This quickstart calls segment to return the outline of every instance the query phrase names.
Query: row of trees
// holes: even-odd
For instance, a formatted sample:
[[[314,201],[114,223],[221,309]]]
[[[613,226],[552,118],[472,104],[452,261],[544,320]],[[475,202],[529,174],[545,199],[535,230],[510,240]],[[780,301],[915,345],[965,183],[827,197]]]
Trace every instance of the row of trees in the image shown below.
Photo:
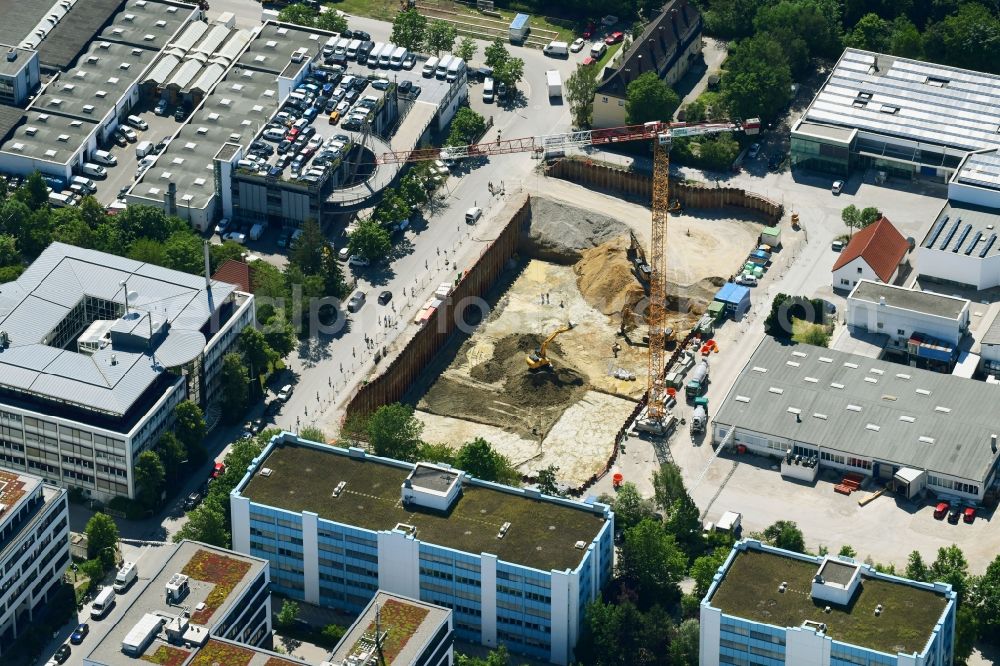
[[[281,9],[278,17],[280,21],[340,33],[348,29],[348,25],[345,18],[332,9],[322,12],[315,8],[298,3],[289,5]]]

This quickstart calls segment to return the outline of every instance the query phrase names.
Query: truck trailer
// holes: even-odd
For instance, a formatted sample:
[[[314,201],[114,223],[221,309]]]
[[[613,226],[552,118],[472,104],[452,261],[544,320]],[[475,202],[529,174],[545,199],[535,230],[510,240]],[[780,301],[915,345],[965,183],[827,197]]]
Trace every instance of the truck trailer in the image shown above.
[[[562,98],[562,85],[560,73],[556,70],[546,70],[546,77],[549,98],[556,97]]]
[[[518,13],[512,21],[509,27],[509,39],[512,44],[522,44],[525,40],[530,32],[530,15]]]

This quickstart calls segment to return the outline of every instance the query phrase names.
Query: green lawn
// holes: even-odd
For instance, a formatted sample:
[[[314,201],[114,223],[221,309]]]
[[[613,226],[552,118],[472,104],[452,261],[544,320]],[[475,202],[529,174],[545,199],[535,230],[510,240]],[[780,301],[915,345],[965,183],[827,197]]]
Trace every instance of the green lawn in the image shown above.
[[[821,324],[814,324],[801,319],[793,318],[792,322],[793,326],[793,332],[792,339],[797,342],[819,346],[828,347],[830,335],[827,327]]]
[[[387,21],[391,21],[398,12],[399,8],[399,3],[395,0],[341,0],[337,2],[325,3],[329,7],[340,10],[350,15],[363,16]]]

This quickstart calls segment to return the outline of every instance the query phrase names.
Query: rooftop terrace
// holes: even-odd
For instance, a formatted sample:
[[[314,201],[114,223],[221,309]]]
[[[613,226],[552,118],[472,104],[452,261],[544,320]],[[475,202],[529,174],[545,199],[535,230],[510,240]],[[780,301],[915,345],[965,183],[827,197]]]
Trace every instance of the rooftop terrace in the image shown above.
[[[411,465],[404,463],[393,464],[374,457],[350,458],[346,450],[319,445],[286,443],[276,447],[258,467],[273,470],[269,476],[254,475],[241,491],[253,502],[298,513],[305,510],[316,512],[320,518],[373,531],[390,530],[400,523],[415,526],[418,540],[471,553],[491,552],[503,560],[545,571],[571,569],[579,565],[585,551],[574,547],[578,540],[588,544],[596,537],[604,522],[603,514],[527,496],[517,489],[508,492],[466,482],[459,498],[447,514],[401,505],[401,485],[411,471]],[[497,539],[497,533],[506,521],[512,524],[503,539]],[[332,490],[342,481],[347,483],[339,497],[332,497]]]
[[[913,585],[863,576],[858,593],[847,607],[832,606],[830,614],[823,611],[828,602],[815,602],[810,595],[812,581],[819,563],[754,549],[740,551],[708,602],[728,615],[780,627],[800,627],[806,620],[827,624],[826,634],[834,640],[891,654],[922,652],[946,606],[947,600],[942,594]],[[879,617],[874,615],[875,607],[880,604],[884,607]],[[788,583],[785,593],[777,591],[782,582]]]

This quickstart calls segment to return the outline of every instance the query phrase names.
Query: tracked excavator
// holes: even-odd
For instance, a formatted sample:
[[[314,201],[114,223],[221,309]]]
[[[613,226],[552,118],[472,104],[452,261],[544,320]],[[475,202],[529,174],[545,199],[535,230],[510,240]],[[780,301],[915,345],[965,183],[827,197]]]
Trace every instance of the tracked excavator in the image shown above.
[[[550,368],[552,364],[547,355],[547,349],[550,343],[557,337],[562,334],[573,329],[576,324],[569,320],[564,326],[551,333],[542,343],[540,347],[526,357],[526,362],[529,370],[534,371],[542,370]]]

